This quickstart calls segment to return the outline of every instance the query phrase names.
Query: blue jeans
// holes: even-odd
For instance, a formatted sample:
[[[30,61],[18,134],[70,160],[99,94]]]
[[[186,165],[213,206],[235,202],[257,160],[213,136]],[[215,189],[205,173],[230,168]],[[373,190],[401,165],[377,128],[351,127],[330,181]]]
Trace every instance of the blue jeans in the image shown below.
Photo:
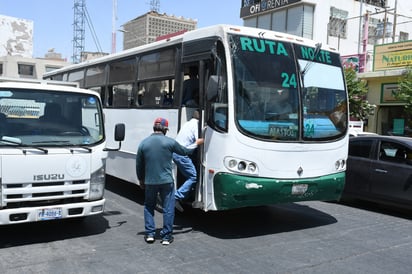
[[[175,153],[173,153],[173,160],[177,167],[181,173],[186,179],[186,181],[176,190],[175,194],[175,198],[181,200],[188,198],[189,195],[192,188],[196,183],[197,179],[197,174],[196,169],[190,157],[186,156],[179,155]]]
[[[157,196],[159,192],[160,197],[163,202],[163,227],[160,233],[160,238],[167,238],[172,236],[173,231],[174,215],[175,213],[174,208],[175,204],[174,193],[174,183],[169,183],[166,184],[145,185],[145,196],[144,209],[145,231],[146,235],[155,236],[156,228],[154,218],[154,213],[157,200]]]

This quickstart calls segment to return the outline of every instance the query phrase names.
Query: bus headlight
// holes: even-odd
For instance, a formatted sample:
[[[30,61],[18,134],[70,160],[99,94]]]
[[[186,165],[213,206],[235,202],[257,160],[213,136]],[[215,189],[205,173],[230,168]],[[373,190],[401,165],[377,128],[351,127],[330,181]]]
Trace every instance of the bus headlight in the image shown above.
[[[232,171],[234,172],[251,175],[257,175],[258,173],[258,168],[256,163],[242,159],[238,159],[233,157],[226,157],[224,160],[224,164],[227,169]]]
[[[338,170],[344,170],[346,167],[346,160],[344,159],[339,159],[341,160],[337,160],[335,163],[335,169]]]
[[[91,173],[90,183],[89,200],[98,200],[102,198],[104,194],[105,182],[105,169],[103,164],[103,167],[98,170],[92,174]]]

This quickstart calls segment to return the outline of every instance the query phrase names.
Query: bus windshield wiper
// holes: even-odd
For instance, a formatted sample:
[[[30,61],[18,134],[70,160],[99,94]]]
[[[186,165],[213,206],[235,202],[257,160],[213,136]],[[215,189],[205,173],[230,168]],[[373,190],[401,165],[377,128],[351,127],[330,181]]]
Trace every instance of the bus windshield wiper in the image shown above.
[[[317,43],[314,52],[313,57],[310,61],[309,60],[302,71],[301,69],[301,75],[303,79],[305,75],[310,68],[314,61],[316,59],[320,52],[321,51],[322,43]]]
[[[0,141],[6,144],[6,145],[13,146],[29,148],[40,150],[46,154],[48,153],[48,150],[37,146],[30,146],[22,143],[21,139],[12,137],[4,136],[3,136]],[[27,153],[27,149],[23,149],[23,153],[25,154]]]

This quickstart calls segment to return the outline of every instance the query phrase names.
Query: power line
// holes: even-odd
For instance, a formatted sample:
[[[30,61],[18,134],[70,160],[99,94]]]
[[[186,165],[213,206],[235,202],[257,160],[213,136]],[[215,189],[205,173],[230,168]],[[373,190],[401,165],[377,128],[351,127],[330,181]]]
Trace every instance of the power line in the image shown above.
[[[99,53],[101,53],[103,52],[98,38],[96,33],[90,16],[86,7],[84,7],[85,10],[86,20],[88,24],[89,28],[91,32],[92,37]]]

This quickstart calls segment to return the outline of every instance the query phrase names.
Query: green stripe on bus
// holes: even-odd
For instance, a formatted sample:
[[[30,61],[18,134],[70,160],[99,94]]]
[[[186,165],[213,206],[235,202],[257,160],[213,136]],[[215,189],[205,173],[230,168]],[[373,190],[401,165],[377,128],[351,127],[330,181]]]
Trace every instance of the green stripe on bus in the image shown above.
[[[225,173],[218,173],[214,178],[214,197],[217,209],[222,210],[244,207],[305,201],[332,201],[339,200],[345,184],[345,172],[338,173],[314,178],[296,179],[283,179],[265,178],[251,177]],[[292,194],[292,185],[304,185],[307,184],[307,189],[305,193],[301,194]]]

